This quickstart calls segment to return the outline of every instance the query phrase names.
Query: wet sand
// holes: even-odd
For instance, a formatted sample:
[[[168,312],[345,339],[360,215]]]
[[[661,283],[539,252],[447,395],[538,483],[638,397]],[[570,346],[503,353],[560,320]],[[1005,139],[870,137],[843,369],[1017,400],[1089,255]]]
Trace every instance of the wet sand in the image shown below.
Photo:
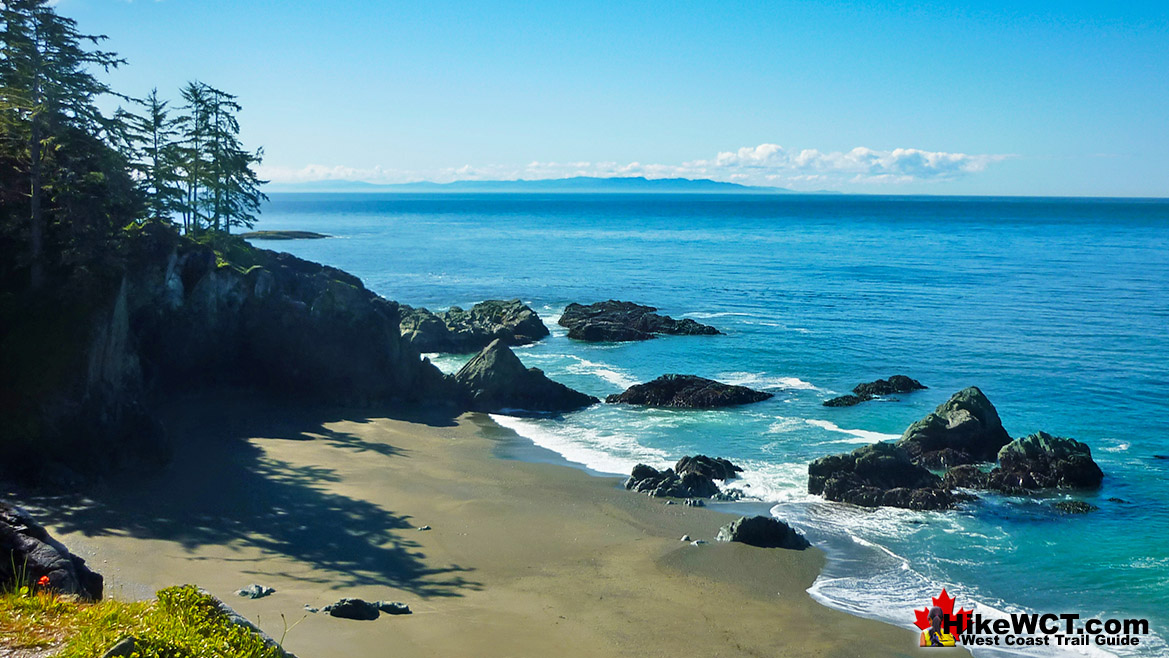
[[[902,656],[919,654],[914,632],[824,608],[805,593],[824,563],[822,552],[767,549],[712,542],[718,528],[734,518],[714,510],[672,505],[621,490],[617,478],[600,478],[567,466],[498,458],[501,444],[518,439],[483,416],[371,418],[343,410],[314,410],[262,400],[192,400],[167,412],[176,456],[165,472],[132,477],[82,498],[25,501],[61,540],[106,576],[107,596],[143,599],[166,585],[194,582],[219,596],[303,658],[343,656]],[[319,607],[345,596],[406,602],[414,614],[358,622],[305,613],[305,603]],[[238,598],[233,592],[253,582],[276,588],[276,594],[257,600]],[[678,540],[683,534],[712,543],[696,547]]]

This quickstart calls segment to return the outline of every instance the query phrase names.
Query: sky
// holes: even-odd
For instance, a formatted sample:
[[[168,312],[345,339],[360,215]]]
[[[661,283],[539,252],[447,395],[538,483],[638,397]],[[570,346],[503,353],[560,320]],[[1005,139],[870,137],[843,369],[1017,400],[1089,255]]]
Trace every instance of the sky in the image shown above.
[[[197,79],[240,96],[242,135],[247,146],[265,148],[261,174],[275,182],[339,179],[392,182],[566,177],[577,175],[705,178],[802,190],[835,190],[853,193],[1100,196],[1169,196],[1169,2],[733,2],[461,2],[191,0],[58,0],[57,11],[78,21],[81,31],[108,35],[105,46],[129,60],[105,78],[116,90],[140,98],[156,86],[164,97],[176,98],[181,84]]]

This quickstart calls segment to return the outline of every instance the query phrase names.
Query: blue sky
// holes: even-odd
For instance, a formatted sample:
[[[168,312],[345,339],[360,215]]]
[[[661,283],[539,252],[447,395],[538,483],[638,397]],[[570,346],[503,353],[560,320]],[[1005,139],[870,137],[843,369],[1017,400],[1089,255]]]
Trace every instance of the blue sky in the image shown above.
[[[265,147],[264,175],[281,182],[341,177],[379,182],[590,175],[688,176],[806,189],[883,193],[1169,196],[1169,3],[949,3],[847,2],[469,3],[356,0],[344,2],[185,0],[59,0],[58,11],[76,19],[84,31],[104,33],[130,64],[108,76],[115,89],[143,96],[154,86],[173,98],[182,82],[197,78],[240,96],[246,143]]]

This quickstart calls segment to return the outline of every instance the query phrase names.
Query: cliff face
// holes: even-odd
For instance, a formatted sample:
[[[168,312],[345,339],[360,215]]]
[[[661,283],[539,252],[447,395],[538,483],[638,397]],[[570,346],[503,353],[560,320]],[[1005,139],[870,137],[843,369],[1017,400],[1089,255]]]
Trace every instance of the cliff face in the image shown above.
[[[10,313],[16,325],[3,335],[3,362],[13,375],[0,398],[0,414],[13,419],[0,428],[0,466],[11,474],[28,476],[64,464],[66,473],[157,462],[166,459],[159,425],[150,414],[149,403],[163,396],[230,384],[320,402],[360,406],[406,402],[449,404],[458,397],[449,380],[400,338],[398,305],[365,289],[360,280],[344,272],[280,253],[250,248],[228,240],[216,250],[159,228],[139,232],[116,268],[80,273],[58,298],[26,313]],[[68,321],[72,328],[52,342],[38,338],[38,326],[57,328]],[[62,308],[72,309],[72,319],[52,315]],[[38,359],[19,351],[53,351]]]

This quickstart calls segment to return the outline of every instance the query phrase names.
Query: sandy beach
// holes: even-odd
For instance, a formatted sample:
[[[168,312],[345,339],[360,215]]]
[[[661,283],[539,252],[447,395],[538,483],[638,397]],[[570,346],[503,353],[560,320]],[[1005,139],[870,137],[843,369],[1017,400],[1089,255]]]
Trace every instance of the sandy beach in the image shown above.
[[[176,456],[164,472],[125,478],[88,498],[23,499],[63,542],[105,575],[108,596],[143,599],[167,584],[196,583],[225,600],[303,658],[345,656],[902,656],[916,653],[914,632],[824,608],[805,593],[825,560],[820,550],[792,551],[713,543],[718,528],[734,518],[714,510],[672,505],[621,490],[618,479],[597,477],[568,466],[500,458],[500,452],[519,439],[481,415],[369,417],[345,410],[319,410],[245,398],[187,401],[166,411]],[[305,613],[304,605],[323,606],[343,596],[406,602],[414,614],[361,622]],[[253,582],[276,588],[275,594],[255,601],[233,594]],[[685,534],[711,543],[695,547],[678,539]]]

